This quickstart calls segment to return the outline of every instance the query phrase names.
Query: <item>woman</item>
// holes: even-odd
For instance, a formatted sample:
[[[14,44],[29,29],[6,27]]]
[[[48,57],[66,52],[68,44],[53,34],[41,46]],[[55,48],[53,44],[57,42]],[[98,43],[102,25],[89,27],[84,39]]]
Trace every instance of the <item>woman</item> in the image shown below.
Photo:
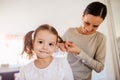
[[[97,72],[101,72],[103,70],[104,66],[105,57],[106,51],[106,39],[105,35],[97,31],[97,30],[102,22],[103,22],[106,16],[107,12],[107,10],[106,5],[100,2],[93,2],[88,5],[83,13],[82,18],[82,22],[81,26],[77,27],[69,28],[65,33],[62,38],[66,41],[65,44],[65,48],[68,53],[69,51],[68,57],[67,57],[72,69],[74,77],[74,80],[91,80],[91,76],[92,70],[95,70]]]

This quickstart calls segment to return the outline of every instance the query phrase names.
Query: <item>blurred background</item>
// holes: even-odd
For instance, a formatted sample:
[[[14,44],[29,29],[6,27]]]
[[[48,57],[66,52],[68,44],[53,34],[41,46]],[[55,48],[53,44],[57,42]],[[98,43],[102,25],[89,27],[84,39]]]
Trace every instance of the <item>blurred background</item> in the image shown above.
[[[3,71],[3,66],[4,67],[8,67],[4,69],[4,71],[11,69],[13,69],[11,70],[18,68],[23,65],[29,62],[31,60],[26,59],[25,56],[21,56],[21,54],[23,46],[23,37],[27,32],[31,30],[35,30],[38,26],[42,24],[47,24],[45,23],[52,25],[56,28],[59,33],[60,36],[62,36],[66,30],[70,27],[76,27],[80,26],[81,22],[82,13],[87,5],[91,2],[96,0],[0,0],[0,72]],[[100,73],[97,73],[93,71],[93,75],[92,76],[93,80],[118,80],[120,79],[119,74],[120,76],[120,51],[119,47],[120,41],[118,42],[117,43],[119,36],[120,38],[120,16],[119,18],[120,10],[120,0],[97,0],[98,1],[105,3],[107,5],[108,11],[107,17],[103,23],[101,24],[99,29],[98,30],[103,33],[107,36],[107,53],[105,65],[105,69]]]

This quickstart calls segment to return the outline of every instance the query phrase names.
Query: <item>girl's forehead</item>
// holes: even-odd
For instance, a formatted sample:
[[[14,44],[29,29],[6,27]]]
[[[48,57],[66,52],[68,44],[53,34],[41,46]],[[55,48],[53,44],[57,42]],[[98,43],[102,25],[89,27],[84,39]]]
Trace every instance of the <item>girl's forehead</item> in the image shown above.
[[[52,34],[54,33],[48,30],[40,30],[36,33],[38,34],[41,35],[39,34],[50,35],[55,35],[57,34]]]
[[[54,34],[51,32],[47,30],[40,30],[38,33],[37,31],[36,38],[41,38],[52,39],[52,38],[55,39],[57,38],[56,34]]]

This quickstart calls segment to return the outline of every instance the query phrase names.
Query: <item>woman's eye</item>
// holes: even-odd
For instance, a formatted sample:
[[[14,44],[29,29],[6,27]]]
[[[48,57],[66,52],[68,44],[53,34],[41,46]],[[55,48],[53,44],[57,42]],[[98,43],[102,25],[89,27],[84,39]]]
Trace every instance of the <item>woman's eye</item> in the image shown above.
[[[96,28],[99,26],[95,25],[92,27]]]
[[[85,23],[86,25],[90,25],[90,23],[86,22]]]
[[[85,23],[83,24],[90,25],[90,23],[86,21],[82,21]]]

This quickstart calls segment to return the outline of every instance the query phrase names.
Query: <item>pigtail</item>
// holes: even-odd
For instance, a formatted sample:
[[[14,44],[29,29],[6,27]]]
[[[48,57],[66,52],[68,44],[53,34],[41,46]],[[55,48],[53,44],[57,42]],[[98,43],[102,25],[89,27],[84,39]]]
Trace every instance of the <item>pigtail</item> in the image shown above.
[[[33,46],[32,42],[33,40],[33,36],[32,35],[34,31],[31,31],[27,33],[24,37],[24,45],[22,53],[22,55],[23,55],[25,51],[28,55],[29,59],[33,56]]]
[[[62,38],[58,35],[58,41],[59,43],[63,43],[64,42]]]

